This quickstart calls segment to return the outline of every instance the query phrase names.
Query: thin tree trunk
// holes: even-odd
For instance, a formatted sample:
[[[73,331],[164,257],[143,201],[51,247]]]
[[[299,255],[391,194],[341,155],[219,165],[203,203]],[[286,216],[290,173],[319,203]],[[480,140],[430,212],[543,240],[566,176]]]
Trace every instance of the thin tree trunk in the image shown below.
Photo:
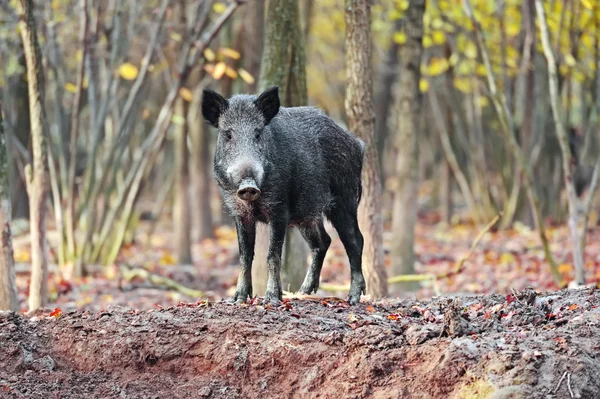
[[[11,101],[5,104],[7,111],[7,115],[13,115],[12,123],[14,136],[26,149],[28,147],[30,138],[30,122],[27,77],[27,68],[24,54],[18,57],[20,66],[24,71],[14,76],[12,84],[13,87],[11,91],[14,93],[11,97]],[[29,204],[26,183],[19,172],[20,166],[17,157],[12,157],[12,162],[10,166],[14,172],[10,177],[12,205],[12,218],[29,218]]]
[[[307,105],[307,95],[304,46],[300,17],[298,0],[270,0],[268,4],[265,33],[265,43],[261,67],[260,84],[261,91],[271,86],[279,86],[281,105],[289,107]],[[306,269],[309,250],[308,246],[299,232],[289,229],[286,238],[287,243],[284,250],[282,271],[283,287],[288,287],[293,291],[297,291],[301,286]],[[263,269],[266,278],[266,257],[262,257],[263,248],[258,249],[269,237],[262,237],[261,230],[257,231],[254,268]],[[296,268],[300,269],[302,273],[297,272]],[[257,270],[258,275],[263,274]]]
[[[575,278],[576,283],[580,285],[585,284],[585,275],[583,257],[583,252],[580,244],[579,229],[578,199],[575,191],[572,166],[575,164],[572,153],[569,146],[569,140],[563,117],[561,113],[560,96],[558,89],[558,75],[556,62],[551,44],[543,5],[540,0],[536,0],[536,9],[540,24],[540,33],[543,47],[548,66],[549,74],[550,99],[555,125],[555,129],[562,153],[562,162],[563,176],[568,197],[568,201],[569,215],[568,224],[571,236],[572,251],[576,277]]]
[[[407,40],[399,49],[399,77],[396,90],[397,136],[397,151],[395,173],[398,188],[394,196],[393,205],[392,231],[393,237],[391,250],[392,264],[392,274],[397,275],[415,273],[414,236],[417,212],[418,194],[418,138],[420,134],[420,128],[419,124],[422,105],[422,96],[419,89],[420,73],[420,66],[423,49],[422,43],[423,33],[423,17],[425,10],[425,0],[411,1],[405,15],[405,29]],[[417,284],[403,286],[407,289],[415,289]]]
[[[265,2],[261,0],[253,2],[250,6],[245,8],[243,19],[243,29],[245,34],[242,64],[243,68],[251,74],[254,79],[254,83],[246,83],[245,90],[250,93],[254,93],[257,89],[258,79],[260,73],[264,39],[265,7]]]
[[[362,266],[366,281],[366,294],[374,298],[379,298],[387,296],[388,290],[386,273],[383,252],[383,229],[381,209],[381,199],[382,187],[380,179],[380,168],[375,131],[375,113],[373,99],[373,84],[371,22],[370,4],[368,0],[346,0],[345,20],[346,24],[346,73],[347,79],[345,105],[349,129],[365,142],[366,150],[362,174],[362,199],[359,206],[358,216],[360,229],[363,234],[364,242],[362,257]]]
[[[8,137],[4,133],[3,127],[2,108],[0,102],[0,310],[6,310],[19,311],[19,306],[17,292],[13,253],[10,228],[11,212],[11,202],[9,186],[9,155],[7,150],[8,144]]]
[[[378,84],[377,95],[375,99],[376,135],[377,146],[381,168],[382,180],[385,181],[385,172],[383,167],[385,143],[388,135],[389,113],[392,103],[393,94],[392,90],[398,75],[398,57],[399,45],[396,41],[391,40],[390,46],[386,53],[385,59],[381,67]],[[394,30],[399,31],[402,26],[402,20],[398,19],[394,25]]]
[[[42,62],[42,58],[38,40],[32,0],[20,0],[17,4],[18,13],[20,18],[20,31],[26,56],[29,100],[31,123],[31,134],[33,154],[33,166],[27,165],[26,174],[31,213],[30,218],[32,269],[29,297],[29,310],[35,310],[45,305],[47,300],[47,280],[48,268],[46,238],[46,214],[47,184],[47,155],[46,150],[47,130],[45,110],[43,104],[44,94]]]
[[[190,179],[188,165],[188,154],[187,141],[188,135],[187,114],[188,106],[180,96],[175,103],[174,114],[180,122],[175,128],[174,146],[175,156],[175,184],[173,210],[173,227],[175,231],[176,259],[179,264],[192,264],[191,247],[191,234],[189,192]]]
[[[197,242],[213,236],[213,223],[211,205],[211,177],[210,172],[211,168],[210,155],[210,138],[208,129],[204,120],[199,112],[189,112],[188,117],[193,116],[188,122],[189,133],[191,144],[191,150],[192,156],[189,163],[190,173],[192,188],[192,195],[191,210],[194,228],[193,231],[193,240]],[[202,94],[203,85],[199,84],[194,96],[194,101],[191,108],[196,110],[200,109],[200,102]]]

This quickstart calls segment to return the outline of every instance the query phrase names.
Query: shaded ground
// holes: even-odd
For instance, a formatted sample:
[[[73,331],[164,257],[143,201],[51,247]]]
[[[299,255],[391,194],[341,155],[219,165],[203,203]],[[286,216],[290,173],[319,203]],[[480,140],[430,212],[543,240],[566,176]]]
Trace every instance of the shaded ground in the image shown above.
[[[60,315],[39,314],[32,317],[0,312],[0,398],[396,398],[595,398],[600,396],[600,290],[583,289],[542,294],[527,290],[507,295],[440,297],[427,302],[404,300],[364,303],[350,309],[345,302],[331,298],[290,299],[279,308],[266,308],[258,304],[243,306],[207,301],[142,311],[116,307],[93,313],[81,310]]]

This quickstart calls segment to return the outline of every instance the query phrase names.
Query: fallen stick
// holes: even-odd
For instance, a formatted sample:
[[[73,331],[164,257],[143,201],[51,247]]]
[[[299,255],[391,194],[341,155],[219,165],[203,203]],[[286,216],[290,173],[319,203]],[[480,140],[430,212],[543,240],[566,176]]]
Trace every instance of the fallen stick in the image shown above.
[[[465,263],[473,253],[484,235],[498,222],[502,215],[502,213],[500,213],[490,221],[479,233],[473,242],[469,251],[469,252],[460,258],[452,270],[444,274],[438,275],[432,273],[399,275],[387,278],[388,284],[407,282],[436,281],[454,276],[462,272]],[[319,288],[324,291],[334,292],[339,291],[345,291],[349,289],[351,285],[341,285],[322,283]]]
[[[120,266],[119,269],[120,274],[119,285],[121,281],[121,278],[126,280],[128,282],[137,277],[148,281],[156,286],[160,286],[177,291],[185,295],[197,298],[202,297],[206,294],[202,291],[201,291],[190,288],[183,285],[170,278],[151,273],[145,269],[141,268],[134,268],[132,269],[126,266]]]

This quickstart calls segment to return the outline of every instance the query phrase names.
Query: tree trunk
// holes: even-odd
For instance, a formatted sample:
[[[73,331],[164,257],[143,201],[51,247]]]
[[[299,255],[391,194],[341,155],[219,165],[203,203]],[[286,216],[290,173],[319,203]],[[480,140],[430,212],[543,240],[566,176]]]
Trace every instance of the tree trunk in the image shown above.
[[[8,144],[7,136],[4,133],[3,127],[2,108],[0,103],[0,311],[5,310],[19,311],[19,305],[17,295],[16,280],[10,228],[11,212],[11,200],[9,186],[9,160],[7,148]]]
[[[540,0],[536,0],[536,9],[540,24],[540,30],[543,48],[547,61],[549,73],[549,79],[550,99],[555,125],[556,134],[559,142],[562,155],[562,164],[563,176],[568,197],[568,203],[569,215],[568,224],[571,235],[572,252],[576,275],[575,280],[577,284],[581,285],[585,284],[585,275],[583,257],[583,251],[580,245],[579,226],[578,199],[575,190],[573,178],[573,165],[575,165],[572,153],[569,146],[569,138],[565,127],[563,118],[560,97],[557,66],[551,44],[543,7],[543,5]]]
[[[243,20],[244,42],[242,66],[247,71],[254,77],[254,83],[245,83],[245,90],[249,93],[254,93],[257,89],[258,78],[260,73],[264,39],[265,7],[265,2],[261,0],[254,2],[245,8]]]
[[[397,148],[395,175],[397,183],[397,190],[394,196],[392,228],[393,237],[391,250],[392,264],[392,271],[394,275],[408,274],[415,274],[414,233],[417,213],[418,185],[418,147],[419,125],[422,102],[422,97],[419,89],[421,56],[423,51],[422,41],[423,33],[423,17],[425,10],[425,0],[413,0],[406,11],[405,22],[406,41],[399,49],[399,77],[396,90],[397,138],[396,144]],[[416,288],[416,284],[404,286],[408,289]]]
[[[174,113],[179,123],[175,127],[174,144],[175,160],[175,184],[173,208],[173,226],[175,233],[176,256],[178,264],[192,264],[191,250],[191,232],[189,194],[190,177],[188,166],[188,153],[187,142],[188,136],[187,113],[189,107],[180,96],[176,101]]]
[[[270,0],[268,4],[265,33],[265,43],[261,66],[260,83],[260,91],[275,85],[279,86],[281,105],[289,107],[307,105],[306,73],[305,68],[304,39],[301,27],[299,8],[297,0]],[[293,232],[288,228],[283,256],[282,279],[282,286],[294,291],[300,288],[306,270],[309,248],[299,232]],[[255,257],[253,269],[259,269],[252,273],[259,279],[266,281],[266,256],[262,256],[266,251],[266,247],[260,247],[268,244],[268,235],[263,235],[261,230],[257,230]],[[255,289],[254,293],[263,292]],[[301,273],[294,269],[301,269]],[[259,281],[253,278],[254,282]]]
[[[371,21],[370,4],[368,0],[346,0],[345,20],[346,24],[346,73],[347,79],[345,105],[349,129],[364,141],[366,148],[362,177],[362,199],[359,206],[359,226],[364,238],[364,243],[362,257],[362,266],[366,281],[366,294],[374,298],[381,298],[387,295],[387,280],[383,252],[383,229],[381,209],[381,196],[382,188],[380,178],[380,168],[375,131],[375,115],[373,99],[373,88]]]
[[[29,298],[29,310],[35,310],[45,305],[47,300],[47,282],[48,266],[46,240],[46,212],[47,186],[47,150],[46,146],[47,134],[46,116],[43,104],[44,92],[42,57],[38,40],[32,0],[19,0],[17,7],[20,20],[19,24],[27,65],[27,72],[32,145],[33,153],[33,165],[27,165],[26,172],[27,186],[30,204],[30,218],[32,271]]]
[[[14,135],[25,148],[28,148],[30,137],[30,121],[28,97],[27,74],[27,69],[24,55],[19,57],[19,64],[23,68],[23,72],[18,74],[13,77],[13,81],[11,85],[13,94],[9,103],[5,103],[5,109],[7,109],[7,116],[13,114],[14,118],[11,122]],[[22,167],[16,157],[12,157],[10,168],[14,171],[10,175],[10,180],[12,204],[12,216],[14,219],[19,218],[29,218],[29,206],[26,183],[19,172]]]
[[[211,203],[211,177],[210,172],[211,168],[210,155],[210,133],[204,120],[199,112],[189,113],[195,116],[188,121],[188,126],[191,145],[191,150],[192,156],[189,164],[192,188],[192,195],[191,210],[194,228],[192,229],[193,233],[193,241],[198,242],[213,236],[213,225]],[[191,105],[196,109],[200,109],[200,101],[202,94],[202,87],[199,85],[194,97],[194,103]]]
[[[378,94],[375,99],[376,137],[378,151],[382,172],[383,182],[386,175],[383,170],[384,153],[385,145],[388,134],[389,111],[391,107],[393,95],[392,90],[398,74],[398,57],[399,45],[396,41],[391,40],[390,46],[386,53],[385,59],[383,63],[379,74],[378,87],[376,91]],[[398,31],[401,29],[402,19],[398,19],[394,25],[394,31]]]

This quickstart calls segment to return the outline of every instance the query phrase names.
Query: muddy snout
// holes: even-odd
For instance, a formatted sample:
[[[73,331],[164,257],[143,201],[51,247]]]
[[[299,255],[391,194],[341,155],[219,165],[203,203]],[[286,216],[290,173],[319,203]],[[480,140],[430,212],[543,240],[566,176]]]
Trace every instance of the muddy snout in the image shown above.
[[[240,184],[237,193],[237,197],[245,201],[255,201],[259,198],[261,194],[261,190],[259,189],[255,180],[251,178],[245,178]]]

